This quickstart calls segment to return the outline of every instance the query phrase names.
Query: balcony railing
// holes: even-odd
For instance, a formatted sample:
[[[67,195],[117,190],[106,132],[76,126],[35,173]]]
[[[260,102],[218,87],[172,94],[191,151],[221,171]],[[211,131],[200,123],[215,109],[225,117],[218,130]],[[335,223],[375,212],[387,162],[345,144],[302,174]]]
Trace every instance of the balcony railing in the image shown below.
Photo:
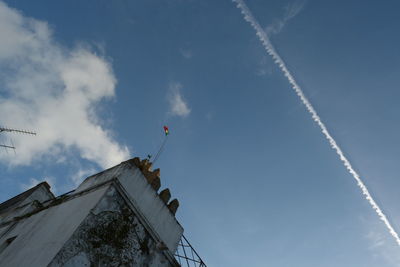
[[[176,259],[182,267],[206,267],[206,265],[185,237],[183,235],[178,245],[177,252],[176,250],[175,257]]]

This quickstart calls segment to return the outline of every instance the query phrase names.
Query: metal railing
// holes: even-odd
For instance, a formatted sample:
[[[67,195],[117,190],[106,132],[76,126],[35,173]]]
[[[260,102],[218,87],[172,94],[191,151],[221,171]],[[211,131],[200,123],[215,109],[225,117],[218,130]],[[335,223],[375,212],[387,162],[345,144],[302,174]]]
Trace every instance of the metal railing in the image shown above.
[[[183,235],[178,245],[177,252],[176,250],[175,257],[176,259],[182,267],[206,267],[206,265],[185,237]]]

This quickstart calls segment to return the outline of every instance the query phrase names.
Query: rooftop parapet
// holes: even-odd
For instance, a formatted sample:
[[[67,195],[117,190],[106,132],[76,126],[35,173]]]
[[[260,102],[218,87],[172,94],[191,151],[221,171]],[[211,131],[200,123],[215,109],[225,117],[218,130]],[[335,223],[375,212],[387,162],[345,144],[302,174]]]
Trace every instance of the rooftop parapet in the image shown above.
[[[147,159],[140,160],[138,157],[136,157],[128,161],[132,163],[141,170],[142,174],[144,175],[148,182],[156,192],[160,189],[161,185],[160,174],[160,169],[156,169],[152,172],[152,163]],[[159,196],[164,203],[165,203],[172,214],[175,215],[177,210],[179,206],[179,202],[177,199],[173,199],[169,204],[167,204],[169,200],[171,197],[170,190],[167,188],[165,189],[159,193]]]

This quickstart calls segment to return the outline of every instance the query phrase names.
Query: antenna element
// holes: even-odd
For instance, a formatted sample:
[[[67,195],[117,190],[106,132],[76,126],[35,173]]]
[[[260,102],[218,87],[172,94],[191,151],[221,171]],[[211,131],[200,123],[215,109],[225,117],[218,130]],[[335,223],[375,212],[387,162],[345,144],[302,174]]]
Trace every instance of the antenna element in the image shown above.
[[[36,133],[31,131],[22,130],[20,129],[16,129],[10,128],[0,127],[0,134],[4,132],[10,132],[23,134],[36,135]],[[15,151],[16,147],[14,145],[10,145],[0,144],[0,147],[2,147],[6,149],[13,149],[15,153]]]

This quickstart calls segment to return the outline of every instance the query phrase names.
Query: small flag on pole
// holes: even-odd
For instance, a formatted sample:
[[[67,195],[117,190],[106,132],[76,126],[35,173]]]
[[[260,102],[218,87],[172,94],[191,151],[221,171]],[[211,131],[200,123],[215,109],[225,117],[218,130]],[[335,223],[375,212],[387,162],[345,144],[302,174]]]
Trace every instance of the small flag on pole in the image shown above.
[[[169,130],[167,126],[163,126],[166,137],[169,133]]]

